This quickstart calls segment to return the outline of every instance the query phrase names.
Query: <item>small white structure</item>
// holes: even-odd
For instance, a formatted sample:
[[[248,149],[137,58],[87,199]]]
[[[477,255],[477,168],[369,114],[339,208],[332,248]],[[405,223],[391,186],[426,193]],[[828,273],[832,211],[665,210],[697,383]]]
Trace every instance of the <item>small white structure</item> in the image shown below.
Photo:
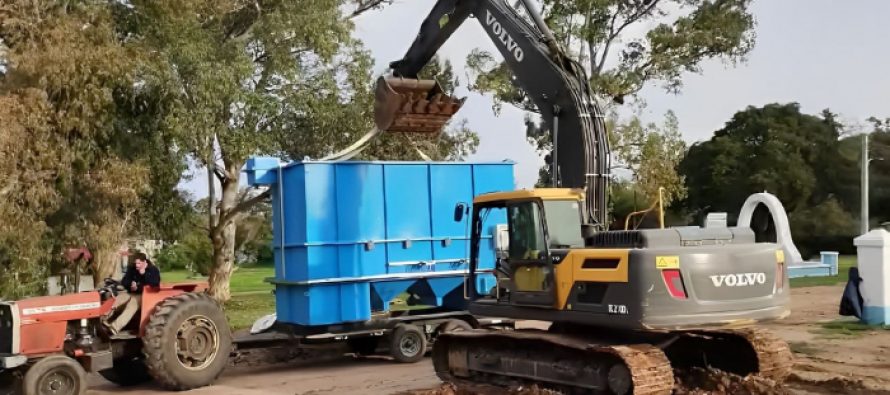
[[[838,252],[822,251],[820,261],[805,261],[794,243],[787,214],[781,202],[776,196],[769,193],[764,192],[750,195],[741,208],[737,224],[741,227],[750,227],[754,212],[760,205],[764,205],[768,210],[775,227],[777,243],[783,250],[788,271],[789,278],[793,278],[817,276],[833,276],[838,274]]]
[[[783,249],[786,260],[789,265],[801,264],[803,260],[800,253],[794,244],[786,211],[780,200],[776,196],[769,193],[764,192],[750,195],[741,208],[737,224],[741,227],[750,227],[753,215],[757,207],[762,204],[767,208],[775,225],[777,242]]]
[[[890,233],[883,229],[876,229],[854,239],[854,243],[857,248],[857,262],[859,274],[862,279],[859,289],[863,299],[863,320],[868,324],[887,324],[890,320],[890,269]]]

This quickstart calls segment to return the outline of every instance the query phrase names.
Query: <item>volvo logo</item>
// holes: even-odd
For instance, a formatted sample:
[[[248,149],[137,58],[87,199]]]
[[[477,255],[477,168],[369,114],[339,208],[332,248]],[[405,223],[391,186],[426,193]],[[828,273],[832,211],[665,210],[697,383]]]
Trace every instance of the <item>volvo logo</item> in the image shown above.
[[[765,273],[739,273],[737,274],[715,275],[709,276],[715,287],[720,287],[724,286],[733,287],[740,287],[766,284],[766,277]]]
[[[486,19],[486,25],[490,27],[491,30],[498,38],[518,62],[522,62],[524,58],[524,53],[523,51],[514,40],[502,26],[500,22],[493,16],[489,10],[485,10],[487,14]]]

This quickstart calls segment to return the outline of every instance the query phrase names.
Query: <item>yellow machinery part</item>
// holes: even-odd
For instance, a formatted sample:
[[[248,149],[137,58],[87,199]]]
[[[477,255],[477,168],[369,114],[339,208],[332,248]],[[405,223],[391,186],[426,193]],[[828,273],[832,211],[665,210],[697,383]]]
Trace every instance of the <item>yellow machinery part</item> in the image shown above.
[[[576,282],[606,282],[610,283],[621,282],[628,282],[629,250],[625,249],[580,249],[570,251],[560,264],[555,266],[555,274],[557,293],[554,308],[558,310],[566,309],[567,301]],[[601,268],[597,266],[585,268],[585,261],[614,262],[618,263],[612,267]]]

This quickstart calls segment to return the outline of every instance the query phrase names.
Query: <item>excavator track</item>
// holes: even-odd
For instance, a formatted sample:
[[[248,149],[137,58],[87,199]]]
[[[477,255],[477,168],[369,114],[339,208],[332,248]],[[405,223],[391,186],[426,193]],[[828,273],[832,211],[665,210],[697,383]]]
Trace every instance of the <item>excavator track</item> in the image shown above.
[[[506,331],[473,330],[447,333],[439,336],[435,344],[432,357],[437,375],[444,381],[458,384],[465,383],[505,386],[520,384],[531,384],[571,393],[578,391],[611,394],[670,394],[675,383],[672,368],[667,356],[658,348],[649,344],[593,344],[587,337],[579,335],[557,334],[536,330]]]
[[[782,382],[791,374],[793,366],[793,355],[788,344],[783,340],[779,338],[770,331],[758,328],[748,328],[735,330],[717,331],[724,333],[740,337],[746,340],[755,352],[758,365],[756,375],[770,379],[780,383]]]
[[[598,336],[595,331],[548,332],[539,330],[500,331],[477,330],[446,333],[438,337],[433,350],[433,363],[438,376],[445,382],[474,385],[484,384],[506,387],[525,384],[538,386],[568,393],[641,394],[669,394],[673,390],[676,372],[680,377],[693,368],[710,368],[744,376],[756,376],[782,383],[791,373],[793,358],[788,344],[767,330],[756,328],[739,329],[690,330],[664,333],[624,333],[620,336]]]
[[[793,365],[793,356],[787,343],[766,330],[758,328],[746,328],[742,329],[713,329],[676,332],[674,340],[662,347],[679,375],[695,367],[715,369],[743,376],[757,376],[781,383],[790,375]]]

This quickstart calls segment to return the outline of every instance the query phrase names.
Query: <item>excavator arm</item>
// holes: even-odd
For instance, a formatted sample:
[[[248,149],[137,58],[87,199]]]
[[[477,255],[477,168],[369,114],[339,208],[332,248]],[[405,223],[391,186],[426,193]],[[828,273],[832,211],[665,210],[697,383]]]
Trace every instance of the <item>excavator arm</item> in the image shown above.
[[[393,74],[378,81],[375,119],[380,130],[401,132],[414,131],[438,132],[461,106],[465,100],[446,97],[436,82],[417,80],[418,73],[468,17],[475,17],[504,58],[514,77],[513,82],[525,92],[536,106],[546,129],[551,135],[554,149],[551,155],[551,171],[554,187],[578,188],[586,191],[585,219],[594,229],[605,230],[608,226],[607,204],[609,177],[609,147],[602,111],[595,100],[584,69],[561,49],[548,28],[529,0],[521,0],[532,21],[527,20],[503,0],[439,0],[422,24],[419,34],[403,58],[390,64]]]

